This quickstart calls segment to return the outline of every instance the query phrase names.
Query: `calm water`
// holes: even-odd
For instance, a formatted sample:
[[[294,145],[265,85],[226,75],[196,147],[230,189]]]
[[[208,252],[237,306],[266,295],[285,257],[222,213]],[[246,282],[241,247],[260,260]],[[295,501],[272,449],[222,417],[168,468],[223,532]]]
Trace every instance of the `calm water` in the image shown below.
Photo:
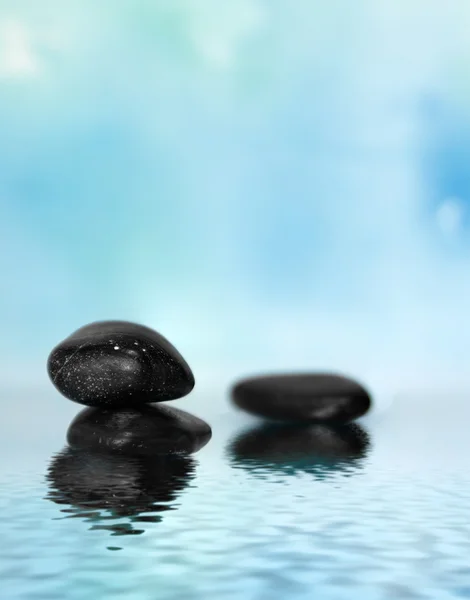
[[[139,600],[172,599],[294,599],[349,600],[470,598],[470,492],[468,419],[470,412],[465,397],[402,398],[387,410],[363,421],[363,430],[284,430],[280,432],[258,427],[249,418],[233,411],[222,396],[197,392],[177,405],[207,419],[215,429],[212,441],[194,457],[162,461],[121,460],[64,451],[64,431],[79,407],[61,400],[55,392],[22,392],[4,391],[5,417],[0,425],[2,458],[0,470],[0,597],[6,599],[77,600],[127,598]]]

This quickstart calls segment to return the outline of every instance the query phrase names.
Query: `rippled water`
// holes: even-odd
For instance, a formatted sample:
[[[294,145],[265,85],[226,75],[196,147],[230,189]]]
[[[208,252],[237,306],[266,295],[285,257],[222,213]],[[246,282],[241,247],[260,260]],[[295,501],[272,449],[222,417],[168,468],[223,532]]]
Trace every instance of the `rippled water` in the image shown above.
[[[207,419],[215,429],[212,441],[194,457],[160,461],[109,458],[64,450],[63,439],[68,422],[80,408],[71,404],[63,408],[59,397],[52,392],[41,397],[18,396],[1,426],[0,511],[0,598],[47,599],[131,598],[137,600],[234,598],[239,599],[431,599],[470,598],[470,474],[469,467],[470,445],[466,421],[470,413],[465,398],[406,398],[363,423],[363,429],[282,429],[260,427],[228,407],[225,400],[194,395],[177,405]]]

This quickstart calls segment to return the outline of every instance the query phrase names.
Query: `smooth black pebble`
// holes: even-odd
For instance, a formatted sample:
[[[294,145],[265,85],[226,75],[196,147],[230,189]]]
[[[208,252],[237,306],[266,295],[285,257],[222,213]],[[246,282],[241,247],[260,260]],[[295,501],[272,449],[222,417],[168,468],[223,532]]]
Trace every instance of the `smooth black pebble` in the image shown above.
[[[121,321],[105,321],[90,324],[78,330],[54,348],[49,357],[48,364],[49,376],[58,390],[69,399],[88,406],[111,408],[134,406],[151,402],[167,401],[185,396],[193,389],[195,382],[191,369],[183,358],[168,340],[153,330],[142,325]]]
[[[367,412],[371,404],[370,396],[362,386],[350,379],[342,376],[331,374],[288,374],[256,377],[244,380],[235,385],[232,391],[232,399],[237,406],[252,414],[276,420],[291,421],[309,421],[327,423],[346,423],[359,417]]]
[[[156,456],[197,452],[211,439],[211,428],[206,422],[184,411],[166,405],[146,405],[141,407],[113,410],[93,408],[88,408],[81,411],[70,424],[67,434],[67,441],[72,448],[98,452],[118,453],[135,456]]]

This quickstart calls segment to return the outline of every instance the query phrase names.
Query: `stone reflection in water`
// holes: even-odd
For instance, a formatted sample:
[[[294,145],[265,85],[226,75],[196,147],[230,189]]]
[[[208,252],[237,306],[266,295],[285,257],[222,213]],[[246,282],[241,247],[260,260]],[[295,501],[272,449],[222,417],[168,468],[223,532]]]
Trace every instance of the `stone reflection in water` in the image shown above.
[[[128,535],[136,535],[144,533],[144,523],[155,523],[161,521],[163,512],[175,509],[175,502],[182,491],[188,486],[195,474],[195,461],[190,456],[180,455],[150,457],[130,457],[119,455],[93,453],[88,451],[67,448],[52,457],[46,477],[50,487],[47,499],[68,507],[61,510],[69,517],[81,518],[91,524],[91,530],[100,529],[110,531],[113,536]]]
[[[233,467],[246,469],[256,476],[265,477],[271,474],[295,474],[301,472],[309,473],[320,479],[324,479],[335,473],[341,473],[347,476],[355,472],[361,466],[370,446],[369,434],[358,424],[350,424],[337,426],[321,425],[285,425],[265,424],[240,435],[229,444],[228,453]]]

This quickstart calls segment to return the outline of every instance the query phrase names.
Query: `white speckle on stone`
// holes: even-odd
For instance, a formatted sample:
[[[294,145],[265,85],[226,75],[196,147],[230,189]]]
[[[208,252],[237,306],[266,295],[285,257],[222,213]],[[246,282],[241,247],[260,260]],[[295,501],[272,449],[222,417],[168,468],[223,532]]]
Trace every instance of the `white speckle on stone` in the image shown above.
[[[114,349],[116,350],[119,350],[120,348],[120,347],[116,345],[115,347],[114,345]]]
[[[138,346],[140,344],[137,342],[138,341],[134,342],[134,345]]]
[[[144,352],[148,351],[144,348],[143,351]]]

